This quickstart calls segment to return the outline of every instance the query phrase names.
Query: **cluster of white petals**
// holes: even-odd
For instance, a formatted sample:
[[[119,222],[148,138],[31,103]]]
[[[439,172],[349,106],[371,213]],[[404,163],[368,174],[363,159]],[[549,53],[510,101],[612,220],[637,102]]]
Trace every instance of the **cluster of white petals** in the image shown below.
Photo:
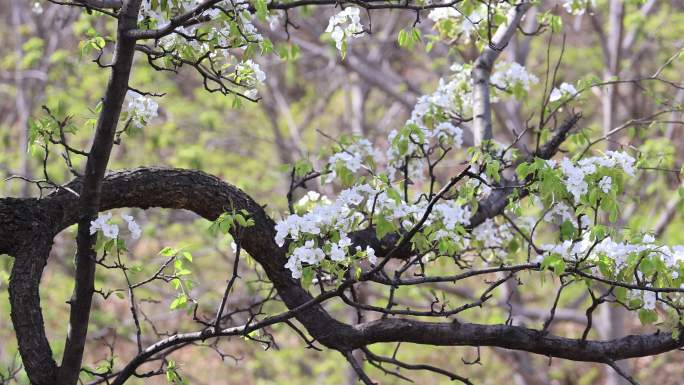
[[[482,247],[488,250],[493,256],[504,257],[507,253],[504,247],[513,237],[513,230],[510,225],[506,223],[499,225],[492,219],[487,219],[487,220],[472,230],[472,238],[482,243]]]
[[[335,43],[337,49],[343,51],[346,44],[348,43],[349,39],[359,37],[364,34],[364,31],[360,21],[360,10],[356,7],[348,7],[343,10],[329,19],[329,23],[325,31],[331,34],[331,37]]]
[[[133,91],[128,91],[127,96],[129,100],[126,110],[128,113],[128,117],[133,127],[137,129],[141,129],[154,118],[158,115],[158,105],[155,101],[148,97],[146,97]]]
[[[279,246],[283,246],[287,237],[293,241],[297,241],[304,238],[328,233],[332,229],[346,234],[353,230],[353,224],[355,219],[359,219],[362,214],[357,210],[363,201],[367,199],[368,195],[374,193],[375,189],[368,185],[359,185],[343,191],[339,195],[335,201],[329,204],[323,204],[315,206],[310,212],[302,215],[292,214],[276,224],[276,234],[275,238],[276,242]]]
[[[539,80],[535,75],[531,74],[521,65],[515,62],[500,62],[496,65],[495,70],[490,79],[491,84],[501,89],[509,89],[517,85],[521,86],[525,91],[529,91],[531,85],[537,84]]]
[[[608,176],[604,176],[599,182],[599,188],[606,194],[610,192],[612,187],[612,178]]]
[[[364,217],[360,212],[361,204],[376,191],[368,185],[361,185],[342,191],[334,202],[330,203],[317,199],[321,204],[314,206],[312,210],[302,215],[291,215],[276,224],[276,232],[275,241],[280,247],[285,244],[286,239],[303,244],[294,249],[290,254],[286,267],[291,271],[294,278],[300,278],[302,273],[302,264],[315,265],[328,256],[334,261],[343,261],[350,253],[351,242],[347,234],[355,229],[355,225]],[[339,234],[339,241],[331,242],[328,236],[334,232]],[[367,257],[374,263],[374,250],[366,250]]]
[[[236,73],[241,82],[240,84],[249,88],[245,93],[246,97],[255,98],[259,92],[256,89],[257,86],[262,85],[266,78],[265,73],[261,69],[258,63],[256,63],[250,59],[239,63],[236,67]]]
[[[458,32],[467,39],[470,39],[473,32],[482,22],[486,20],[488,13],[487,5],[480,5],[468,15],[465,15],[455,7],[444,7],[436,8],[430,11],[428,18],[434,22],[438,23],[443,20],[454,19],[461,19]],[[500,3],[498,7],[504,8],[506,3]]]
[[[315,191],[308,191],[304,196],[297,201],[296,206],[300,207],[305,208],[313,204],[330,204],[331,202],[327,197]]]
[[[119,235],[119,226],[110,222],[112,218],[112,213],[109,212],[98,216],[98,218],[90,222],[90,234],[94,234],[101,230],[103,235],[103,236],[110,239],[116,239]],[[141,235],[141,229],[132,216],[126,214],[122,214],[122,218],[126,223],[132,239],[138,239]]]
[[[540,247],[546,252],[537,259],[540,261],[546,256],[552,254],[557,254],[567,260],[574,261],[584,260],[587,261],[595,261],[602,255],[615,262],[616,267],[619,269],[627,263],[629,256],[644,253],[651,258],[660,258],[667,267],[671,268],[684,260],[684,246],[663,246],[652,243],[653,239],[651,236],[645,236],[641,243],[618,242],[609,237],[605,238],[596,244],[585,237],[580,241],[567,240],[559,244],[546,244]]]
[[[103,235],[108,238],[112,239],[116,239],[118,237],[119,231],[118,225],[109,223],[112,217],[112,213],[106,213],[101,215],[95,220],[91,221],[90,226],[90,234],[94,234],[98,231],[102,231]]]
[[[247,3],[237,4],[236,7],[238,9],[245,9],[239,13],[242,26],[241,33],[245,36],[248,41],[255,41],[259,42],[263,41],[263,37],[258,31],[256,27],[253,23],[254,14],[246,10],[250,5]]]
[[[587,8],[590,3],[594,6],[595,0],[562,0],[562,4],[564,9],[569,13],[576,15],[583,15],[586,11]]]
[[[205,25],[209,27],[206,31],[198,29],[198,25],[182,26],[176,27],[173,32],[162,37],[155,43],[166,51],[176,50],[180,56],[190,55],[198,57],[208,54],[215,63],[219,63],[221,58],[225,57],[224,65],[235,65],[227,49],[236,44],[233,40],[237,38],[241,40],[238,44],[251,43],[263,44],[264,39],[254,24],[254,13],[249,10],[250,5],[248,1],[238,2],[232,2],[222,1],[202,11],[202,17],[207,19]],[[156,21],[156,27],[167,25],[169,21],[162,15],[160,3],[153,9],[151,0],[143,0],[139,17],[139,22],[149,23],[149,21]],[[202,4],[202,2],[184,0],[173,5],[174,13],[168,16],[172,17],[180,13],[187,12]],[[272,26],[276,26],[278,22],[278,16],[269,16],[269,22]],[[184,50],[180,48],[192,48],[192,51]],[[239,29],[239,34],[235,34],[235,28]]]
[[[577,90],[572,84],[563,82],[558,88],[554,88],[550,94],[549,101],[553,102],[563,99],[561,98],[571,97],[577,94]]]
[[[559,165],[560,169],[564,175],[565,186],[569,193],[573,196],[575,203],[579,203],[581,197],[587,193],[589,185],[586,178],[597,172],[599,167],[612,168],[621,168],[628,176],[635,176],[635,168],[634,170],[635,159],[625,152],[612,151],[608,151],[602,156],[588,157],[575,162],[567,158],[563,158]],[[609,192],[612,186],[612,180],[603,178],[599,183],[600,188],[605,192]]]
[[[141,235],[142,231],[140,227],[137,223],[132,216],[126,214],[122,214],[122,218],[126,223],[132,239],[139,239]]]
[[[436,8],[430,11],[428,18],[434,22],[437,22],[441,20],[452,18],[457,18],[461,16],[461,13],[456,9],[452,7],[443,7],[441,8]]]
[[[414,204],[409,204],[402,200],[393,199],[386,191],[379,190],[367,184],[361,184],[342,191],[334,202],[325,201],[315,194],[307,198],[307,202],[315,201],[320,203],[301,215],[296,214],[290,215],[277,223],[275,241],[279,246],[283,246],[287,240],[297,245],[291,252],[286,266],[292,273],[295,278],[301,277],[303,264],[316,265],[327,256],[334,261],[341,261],[352,254],[349,250],[351,243],[347,235],[354,231],[362,229],[361,225],[369,212],[387,221],[398,224],[407,230],[415,226],[422,218],[428,208],[428,202],[422,200]],[[424,228],[435,225],[442,231],[435,238],[447,237],[451,239],[461,239],[456,230],[456,226],[468,224],[472,213],[469,207],[452,200],[435,203],[428,218],[423,224]],[[357,253],[362,252],[371,263],[375,264],[375,250],[367,247],[364,251],[358,248]],[[334,233],[340,237],[337,242],[330,241]]]

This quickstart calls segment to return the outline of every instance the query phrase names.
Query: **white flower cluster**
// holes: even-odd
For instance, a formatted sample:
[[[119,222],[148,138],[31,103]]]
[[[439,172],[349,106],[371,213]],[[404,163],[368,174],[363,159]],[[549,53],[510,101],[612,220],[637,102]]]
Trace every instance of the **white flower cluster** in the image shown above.
[[[141,129],[154,118],[158,115],[158,104],[150,98],[144,96],[132,91],[128,91],[127,96],[129,101],[126,109],[132,126],[137,129]]]
[[[566,11],[574,15],[583,15],[587,8],[590,3],[593,5],[595,4],[595,0],[562,0],[563,6]]]
[[[401,200],[395,200],[385,191],[381,191],[367,184],[362,184],[342,191],[334,202],[328,204],[321,199],[316,199],[320,204],[313,207],[310,212],[300,215],[290,215],[277,223],[275,241],[279,246],[283,246],[288,239],[298,245],[290,255],[286,267],[291,270],[294,278],[301,278],[302,264],[316,265],[327,256],[334,261],[341,261],[352,254],[349,249],[351,245],[347,234],[359,229],[367,214],[371,212],[389,222],[398,223],[407,230],[415,226],[425,213],[428,204],[424,199],[415,204],[409,204]],[[440,232],[434,239],[446,238],[468,242],[456,230],[456,226],[469,224],[471,214],[470,208],[455,201],[451,200],[435,204],[429,217],[424,224],[424,229],[437,224]],[[375,264],[375,252],[371,247],[364,250],[356,250],[357,255],[361,252],[371,263]],[[338,242],[330,242],[335,233],[339,236]]]
[[[331,37],[335,43],[337,49],[345,53],[349,39],[359,37],[364,34],[363,27],[360,22],[360,10],[356,7],[348,7],[343,10],[329,19],[329,23],[325,31],[326,32],[331,33]]]
[[[407,154],[402,155],[396,146],[390,146],[386,151],[388,173],[392,180],[405,177],[399,172],[403,167],[406,160],[406,155],[417,155],[409,164],[408,171],[409,178],[413,180],[423,180],[424,166],[420,147],[426,150],[428,145],[440,143],[457,148],[462,147],[463,141],[463,129],[447,121],[439,123],[432,129],[422,126],[418,126],[422,133],[422,139],[416,134],[410,134],[410,140],[407,141]],[[392,143],[400,132],[393,130],[388,134],[388,141]],[[414,122],[410,120],[406,124],[411,124]]]
[[[437,88],[434,93],[419,97],[413,110],[410,118],[407,122],[407,124],[413,123],[425,129],[424,117],[443,114],[457,116],[465,115],[471,110],[472,102],[470,97],[472,90],[470,83],[470,69],[455,64],[452,69],[456,70],[451,80],[447,82],[443,79],[439,80]]]
[[[513,229],[507,224],[497,225],[493,219],[487,219],[487,220],[472,230],[472,234],[474,239],[482,242],[483,247],[487,249],[491,249],[490,251],[499,256],[504,256],[507,251],[501,248],[513,238]]]
[[[198,30],[198,25],[184,26],[177,27],[173,32],[160,38],[156,43],[167,51],[176,50],[180,56],[190,56],[196,59],[208,53],[217,68],[221,65],[231,66],[235,64],[235,61],[226,50],[232,46],[242,46],[247,43],[256,43],[260,45],[264,42],[264,38],[259,32],[253,22],[255,15],[249,11],[250,4],[246,1],[236,2],[227,2],[223,1],[203,11],[202,16],[207,19],[203,24],[207,26],[209,30]],[[139,17],[140,21],[147,20],[156,20],[157,26],[169,24],[164,18],[160,15],[160,8],[152,9],[150,0],[144,0]],[[200,2],[184,0],[175,5],[174,9],[178,12],[186,12],[201,4]],[[277,16],[268,18],[272,24],[277,23]],[[190,47],[192,51],[178,49],[182,47]],[[225,17],[220,17],[225,14],[235,16]],[[235,33],[235,28],[239,29],[239,33]],[[223,58],[224,62],[219,61]]]
[[[620,167],[628,176],[635,176],[635,168],[634,170],[635,159],[625,152],[609,151],[603,156],[599,156],[584,158],[578,162],[574,163],[566,157],[560,163],[560,169],[564,175],[565,186],[569,193],[573,195],[575,203],[579,203],[582,196],[588,192],[588,184],[585,178],[597,172],[599,167],[612,168]],[[599,182],[599,186],[605,193],[609,192],[612,187],[612,179],[603,178]]]
[[[347,255],[352,241],[345,235],[355,229],[356,224],[362,220],[361,205],[370,195],[376,192],[370,185],[359,185],[341,192],[336,200],[328,205],[324,203],[316,206],[309,212],[302,215],[291,215],[276,224],[276,232],[275,241],[279,246],[283,246],[288,238],[294,242],[304,241],[302,245],[294,249],[290,255],[286,266],[292,273],[293,278],[300,278],[302,271],[302,263],[316,265],[327,255],[335,261],[343,261]],[[366,254],[370,261],[374,263],[375,251],[369,248],[365,250]],[[335,231],[339,236],[339,242],[333,242],[326,240]],[[318,239],[322,240],[322,244],[317,244]]]
[[[180,46],[188,43],[182,35],[191,36],[194,34],[182,26],[175,29],[174,33],[164,36],[158,40],[158,45],[165,49],[165,50],[170,51]],[[197,50],[203,48],[195,41],[189,44]]]
[[[462,18],[459,31],[466,39],[470,39],[473,32],[481,22],[487,18],[488,13],[487,6],[481,5],[468,15],[463,15],[460,11],[455,8],[451,7],[435,8],[428,14],[428,18],[434,22],[438,23],[443,20]],[[500,3],[501,6],[504,3]]]
[[[331,171],[325,180],[325,183],[330,183],[336,178],[337,174],[336,169],[339,164],[351,172],[355,173],[364,166],[365,161],[380,156],[374,147],[371,142],[366,139],[360,139],[349,145],[340,151],[333,154],[327,159],[331,167]]]
[[[307,207],[313,204],[330,204],[331,202],[327,197],[315,191],[308,191],[302,198],[297,201],[296,205],[300,207]]]
[[[430,11],[428,18],[434,22],[438,22],[441,20],[453,18],[457,18],[461,16],[461,13],[456,9],[452,7],[444,7],[442,8],[436,8]]]
[[[607,194],[611,191],[612,185],[612,178],[608,176],[604,176],[599,182],[598,185],[601,190],[605,193]]]
[[[490,79],[491,84],[498,88],[506,90],[510,89],[516,86],[522,87],[525,91],[529,91],[531,85],[537,84],[539,80],[535,75],[531,74],[522,66],[516,62],[500,62],[495,66],[495,70]]]
[[[487,19],[487,7],[483,5],[478,8],[466,18],[465,17],[461,26],[461,31],[467,39],[470,39],[473,32],[481,23]],[[502,5],[506,3],[501,3],[498,5]]]
[[[257,86],[262,85],[266,78],[265,74],[257,63],[250,59],[238,64],[235,69],[236,73],[241,85],[249,88],[245,93],[246,96],[253,99],[257,97],[258,93],[256,89]]]
[[[95,220],[91,221],[90,226],[90,234],[94,234],[98,231],[102,231],[103,236],[110,239],[116,239],[119,235],[119,226],[116,224],[109,223],[112,218],[112,213],[106,213],[101,215]],[[141,235],[141,229],[132,216],[123,213],[121,216],[126,223],[132,239],[138,239]]]
[[[291,240],[296,241],[308,236],[319,236],[327,233],[332,230],[338,231],[344,234],[349,233],[354,227],[354,220],[358,219],[362,219],[363,215],[353,208],[358,208],[365,199],[371,194],[375,193],[375,189],[365,183],[342,191],[336,200],[330,204],[322,204],[314,207],[313,210],[303,215],[291,215],[277,223],[275,241],[280,246],[284,245],[286,238],[290,237]]]
[[[655,310],[657,298],[656,293],[652,291],[642,291],[642,294],[643,308],[647,310]],[[632,293],[633,295],[633,291],[631,291]]]
[[[452,200],[442,203],[434,204],[433,212],[442,222],[446,230],[455,230],[456,225],[466,225],[470,223],[471,211],[468,206],[460,205]]]
[[[459,148],[463,146],[463,129],[452,124],[449,120],[454,117],[464,116],[470,112],[472,104],[471,94],[472,90],[470,78],[470,68],[456,64],[450,68],[453,73],[449,81],[440,78],[437,88],[434,93],[420,96],[410,116],[405,125],[414,125],[422,131],[423,140],[416,135],[411,135],[411,139],[407,144],[407,154],[412,155],[420,151],[420,146],[426,146],[436,142]],[[403,167],[406,154],[401,154],[396,146],[390,146],[386,152],[390,177],[395,177],[399,168]],[[423,166],[417,158],[409,164],[409,177],[418,180],[422,179]],[[392,130],[388,136],[388,140],[391,144],[399,133],[397,130]]]
[[[477,190],[478,194],[478,198],[482,199],[486,198],[491,194],[492,188],[490,187],[490,183],[486,174],[484,172],[479,175],[479,179],[475,178],[470,179],[465,183],[469,186]]]
[[[577,92],[576,88],[571,84],[563,82],[558,88],[554,88],[551,93],[549,97],[549,102],[553,102],[563,99],[561,98],[571,97],[578,93]]]
[[[574,261],[585,260],[591,262],[595,262],[602,255],[615,262],[615,265],[618,270],[625,266],[628,260],[629,256],[642,253],[646,253],[647,258],[660,258],[669,269],[684,261],[684,246],[660,246],[653,243],[653,237],[648,235],[643,238],[642,243],[616,242],[612,238],[608,237],[599,242],[595,246],[593,242],[586,238],[579,241],[567,240],[560,244],[546,244],[541,246],[541,249],[545,251],[543,255],[538,256],[537,262],[542,261],[544,257],[552,254],[556,254],[567,260]],[[677,278],[677,272],[674,272],[673,278]]]
[[[241,33],[250,41],[262,42],[264,40],[262,35],[258,31],[254,24],[253,25],[254,14],[248,11],[249,4],[246,2],[240,4],[236,4],[236,9],[238,10],[242,9],[243,11],[239,13],[242,26]]]
[[[555,223],[559,224],[567,221],[574,222],[573,210],[565,203],[560,201],[554,203],[544,215],[543,220],[550,223]],[[543,204],[537,195],[533,196],[535,206],[539,207],[543,207]],[[583,218],[587,218],[584,215]]]

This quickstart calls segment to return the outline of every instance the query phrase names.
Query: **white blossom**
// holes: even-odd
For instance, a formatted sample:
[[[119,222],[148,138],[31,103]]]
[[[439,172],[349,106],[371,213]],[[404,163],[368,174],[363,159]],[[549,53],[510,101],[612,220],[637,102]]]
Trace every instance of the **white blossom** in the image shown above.
[[[241,32],[246,38],[249,41],[263,42],[264,38],[258,31],[253,22],[254,13],[249,12],[246,8],[250,5],[246,1],[245,3],[235,4],[236,10],[239,10],[240,20],[242,24]]]
[[[487,219],[487,220],[475,228],[472,232],[473,237],[482,243],[484,248],[499,248],[512,239],[512,230],[508,224],[505,224],[498,226],[493,219]],[[501,250],[497,250],[495,253],[503,255],[506,253]]]
[[[635,176],[635,168],[634,170],[635,159],[629,155],[623,152],[611,151],[607,151],[604,156],[600,156],[584,158],[577,162],[573,162],[567,158],[563,158],[560,163],[560,168],[565,177],[564,180],[567,191],[574,197],[575,203],[579,203],[582,196],[588,192],[588,184],[585,178],[597,172],[599,167],[614,168],[620,168],[627,174],[631,176]],[[599,187],[605,192],[609,191],[612,184],[612,179],[606,179],[599,182]]]
[[[553,223],[556,218],[560,219],[557,223],[561,223],[565,221],[570,221],[572,222],[574,218],[572,209],[566,204],[562,202],[555,202],[544,216],[544,221],[548,222]],[[541,206],[541,202],[539,202],[538,206]]]
[[[131,234],[132,239],[139,239],[141,235],[141,229],[132,216],[126,214],[122,214],[122,217],[127,224],[128,229]]]
[[[335,43],[337,49],[344,52],[344,48],[350,39],[359,37],[364,34],[363,27],[360,22],[360,10],[356,7],[348,7],[343,10],[329,19],[329,23],[325,31],[331,34],[331,37]]]
[[[657,297],[655,292],[651,291],[644,291],[643,294],[643,308],[647,310],[655,310]]]
[[[337,175],[336,166],[340,164],[352,173],[355,173],[364,166],[365,161],[368,159],[373,159],[378,157],[377,151],[368,139],[360,139],[344,148],[340,151],[335,153],[329,157],[328,162],[332,168],[331,172],[325,180],[325,183],[329,183],[333,181]]]
[[[330,255],[331,260],[336,261],[342,261],[346,258],[346,254],[344,250],[337,244],[332,244],[331,248]]]
[[[455,126],[449,122],[442,122],[437,125],[434,130],[430,131],[430,136],[438,138],[438,140],[444,140],[452,144],[458,148],[462,147],[463,143],[463,130],[459,127]]]
[[[612,178],[608,176],[604,176],[599,182],[599,187],[603,192],[607,194],[611,191],[612,183]]]
[[[434,22],[437,22],[444,19],[455,18],[462,16],[455,8],[451,7],[442,7],[440,8],[436,8],[430,11],[428,18]]]
[[[590,0],[562,0],[564,9],[569,13],[576,15],[582,15],[585,13],[586,9],[590,2]],[[592,6],[595,2],[595,0],[591,0]]]
[[[109,223],[112,217],[112,213],[105,213],[105,214],[98,216],[98,218],[90,222],[90,234],[95,234],[99,230],[101,230],[104,236],[111,239],[117,239],[119,231],[118,225]]]
[[[466,39],[470,39],[473,32],[482,21],[486,19],[488,13],[487,8],[488,7],[480,5],[473,12],[468,15],[462,14],[458,9],[451,7],[443,7],[432,9],[428,15],[429,19],[436,23],[440,22],[441,20],[461,18],[460,31]]]
[[[129,100],[126,110],[128,112],[130,121],[132,126],[137,129],[141,129],[154,118],[158,115],[158,104],[152,99],[139,94],[133,91],[128,91],[127,96]]]
[[[377,258],[375,254],[375,250],[372,247],[368,246],[367,246],[365,250],[367,259],[372,265],[376,265],[377,263]]]
[[[433,208],[433,213],[437,215],[442,221],[446,230],[453,230],[457,224],[466,225],[470,223],[470,219],[471,213],[469,207],[456,204],[453,200],[448,202],[435,204]]]
[[[551,93],[549,97],[549,102],[554,102],[559,100],[564,97],[568,97],[577,94],[576,88],[571,84],[563,82],[558,88],[554,88]]]
[[[496,87],[507,90],[519,84],[525,91],[529,91],[531,85],[538,83],[539,79],[535,75],[528,73],[524,67],[515,62],[500,62],[495,66],[496,71],[491,75],[490,82]]]
[[[261,69],[258,63],[256,63],[250,59],[241,63],[236,66],[236,71],[242,76],[248,79],[249,83],[256,83],[261,84],[265,81],[266,77],[265,73]]]
[[[319,263],[325,256],[323,250],[315,246],[315,242],[312,240],[307,240],[303,245],[294,249],[285,267],[291,270],[293,278],[301,278],[302,263],[313,264]]]
[[[471,39],[470,38],[473,32],[483,21],[487,19],[488,15],[488,11],[487,6],[483,5],[479,5],[469,16],[465,17],[461,25],[461,31],[467,39]],[[504,5],[503,1],[499,6]]]
[[[245,96],[254,99],[258,93],[255,87],[262,85],[266,79],[266,75],[260,68],[259,64],[250,59],[249,59],[236,65],[235,71],[241,85],[248,88],[245,92]]]

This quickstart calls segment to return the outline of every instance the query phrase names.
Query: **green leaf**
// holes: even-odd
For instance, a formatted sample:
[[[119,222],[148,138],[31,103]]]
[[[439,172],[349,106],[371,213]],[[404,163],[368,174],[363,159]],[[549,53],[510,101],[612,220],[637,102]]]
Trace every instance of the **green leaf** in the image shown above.
[[[177,254],[177,250],[171,247],[164,247],[159,253],[159,255],[167,257],[170,257],[176,254]]]
[[[542,262],[541,267],[544,269],[550,268],[558,275],[562,274],[565,270],[565,262],[562,257],[558,254],[551,254],[546,256]]]
[[[575,227],[574,227],[572,222],[568,220],[566,220],[561,224],[560,228],[561,240],[571,239],[574,237],[575,231]]]
[[[265,0],[254,0],[254,4],[256,11],[259,20],[263,21],[265,20],[267,15],[268,15],[268,8]]]
[[[641,321],[642,325],[646,325],[655,323],[658,319],[658,315],[656,311],[654,310],[640,309],[638,312],[639,320]]]
[[[404,47],[407,45],[408,33],[403,29],[399,31],[399,32],[397,40],[400,47]]]
[[[378,215],[376,221],[376,234],[378,239],[382,239],[385,235],[394,231],[396,226],[391,222],[387,221],[383,215]]]
[[[186,306],[188,301],[188,297],[184,294],[179,294],[172,302],[170,305],[170,309],[173,310],[181,309],[185,307]]]
[[[308,289],[310,286],[313,280],[314,275],[314,271],[313,267],[309,266],[302,268],[302,273],[301,284],[304,289]]]

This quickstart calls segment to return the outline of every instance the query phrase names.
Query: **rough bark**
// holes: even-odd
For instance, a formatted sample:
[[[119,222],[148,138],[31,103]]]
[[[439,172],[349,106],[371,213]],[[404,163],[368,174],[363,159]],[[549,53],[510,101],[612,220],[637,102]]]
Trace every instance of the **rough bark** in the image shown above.
[[[105,92],[102,111],[99,116],[93,141],[86,164],[83,186],[80,190],[76,256],[75,285],[72,297],[69,302],[71,306],[69,324],[62,362],[58,372],[57,383],[61,385],[75,385],[78,381],[87,334],[92,298],[94,291],[95,263],[96,254],[93,248],[96,238],[89,230],[91,221],[96,217],[99,210],[102,182],[111,152],[123,102],[128,90],[128,83],[132,67],[136,41],[126,36],[126,32],[137,27],[137,16],[142,0],[131,0],[124,3],[119,16],[114,61],[109,81]]]

